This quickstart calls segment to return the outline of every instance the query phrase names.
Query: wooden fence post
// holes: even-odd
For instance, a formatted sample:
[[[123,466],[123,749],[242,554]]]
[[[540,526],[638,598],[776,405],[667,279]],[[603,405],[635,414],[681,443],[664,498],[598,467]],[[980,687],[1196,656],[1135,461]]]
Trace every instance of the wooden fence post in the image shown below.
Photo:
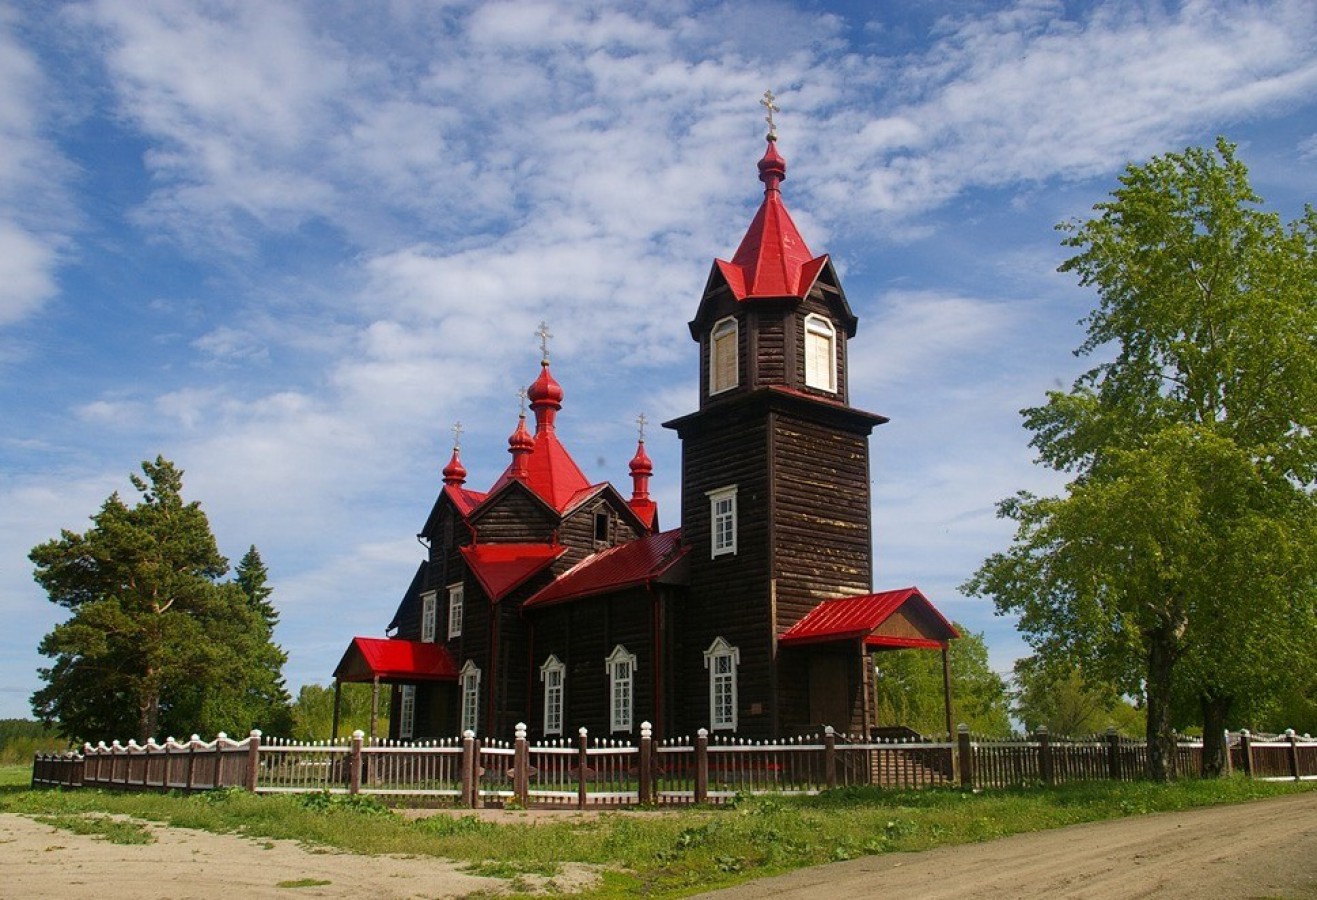
[[[248,745],[248,753],[245,786],[248,791],[255,793],[257,788],[259,765],[260,748],[262,732],[258,729],[252,729],[249,734]],[[166,773],[168,766],[168,760],[166,760]]]
[[[352,732],[349,768],[349,795],[355,795],[360,792],[362,777],[362,752],[364,733],[358,728]]]
[[[1108,773],[1110,780],[1117,782],[1122,780],[1120,735],[1114,726],[1109,726],[1106,733],[1107,741],[1107,751]]]
[[[639,750],[638,779],[638,800],[641,805],[648,805],[653,802],[652,739],[652,726],[650,722],[644,720],[641,724],[641,734]]]
[[[1223,743],[1225,749],[1224,758],[1224,775],[1228,777],[1233,774],[1233,763],[1230,742],[1230,734],[1229,729],[1224,730]]]
[[[185,789],[189,792],[193,791],[195,774],[196,747],[200,740],[199,735],[193,734],[190,739],[189,744],[188,757],[185,767]]]
[[[959,767],[960,781],[962,789],[972,790],[974,785],[974,777],[973,758],[971,740],[968,725],[962,722],[957,728]]]
[[[222,743],[227,740],[227,736],[225,732],[219,732],[214,742],[214,747],[215,757],[212,772],[211,784],[213,789],[217,789],[223,787],[222,780],[223,776],[222,769],[222,761],[223,757],[222,748]]]
[[[529,805],[529,750],[526,723],[518,722],[515,727],[514,769],[513,773],[515,802],[524,808]]]
[[[1255,776],[1255,769],[1251,733],[1247,728],[1241,731],[1240,741],[1241,753],[1241,764],[1243,771],[1246,776],[1251,778]]]
[[[577,805],[580,810],[586,808],[588,800],[587,779],[589,774],[588,757],[588,731],[587,727],[581,727],[578,732],[577,792]]]
[[[1291,774],[1294,780],[1298,782],[1301,778],[1300,771],[1300,764],[1298,746],[1298,737],[1295,730],[1291,728],[1286,730],[1285,734],[1289,742],[1289,759]]]
[[[1040,725],[1037,729],[1035,735],[1039,745],[1039,773],[1044,786],[1051,787],[1054,783],[1054,774],[1049,731],[1046,725]]]
[[[463,805],[469,808],[477,808],[479,799],[478,780],[478,755],[474,731],[468,730],[463,733],[462,791],[461,793]]]
[[[824,757],[825,781],[827,789],[834,789],[837,785],[836,747],[836,736],[834,726],[826,725],[824,732]]]
[[[708,792],[708,729],[700,728],[697,733],[695,748],[696,763],[695,782],[695,804],[701,804],[707,802]]]

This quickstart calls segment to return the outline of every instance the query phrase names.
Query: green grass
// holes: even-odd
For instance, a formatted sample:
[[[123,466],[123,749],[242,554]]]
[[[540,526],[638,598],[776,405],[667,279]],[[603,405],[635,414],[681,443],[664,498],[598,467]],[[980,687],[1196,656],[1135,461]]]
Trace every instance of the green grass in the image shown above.
[[[25,779],[0,788],[0,812],[76,819],[94,814],[124,815],[139,820],[267,839],[292,839],[311,845],[367,854],[429,855],[455,860],[474,872],[506,878],[514,891],[528,884],[521,876],[553,877],[563,863],[577,862],[600,867],[603,880],[584,895],[592,898],[633,896],[672,897],[811,865],[869,854],[918,850],[1109,818],[1261,798],[1317,788],[1317,783],[1268,783],[1236,778],[1214,781],[1188,780],[1170,785],[1093,783],[1048,790],[1037,788],[971,794],[956,790],[890,791],[845,788],[815,797],[765,797],[746,799],[726,808],[611,813],[540,822],[489,823],[472,815],[441,815],[409,822],[366,797],[310,796],[255,796],[236,790],[189,796],[93,791],[29,791]]]
[[[142,845],[154,843],[155,838],[145,826],[135,821],[112,818],[104,814],[89,814],[80,815],[65,814],[34,817],[36,821],[76,834],[100,837],[113,844],[130,845]]]

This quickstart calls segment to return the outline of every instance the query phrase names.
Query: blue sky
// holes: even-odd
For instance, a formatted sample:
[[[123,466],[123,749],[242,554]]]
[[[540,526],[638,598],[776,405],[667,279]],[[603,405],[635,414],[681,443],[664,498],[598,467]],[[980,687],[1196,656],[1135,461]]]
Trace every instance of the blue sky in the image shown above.
[[[777,92],[779,147],[790,163],[783,195],[812,251],[832,254],[861,327],[850,346],[852,403],[892,417],[873,437],[876,589],[916,584],[951,617],[986,635],[994,666],[1005,673],[1026,648],[1009,621],[956,589],[1011,534],[993,504],[1021,488],[1055,492],[1061,479],[1034,465],[1017,411],[1078,374],[1079,320],[1094,298],[1055,270],[1065,256],[1053,225],[1089,213],[1128,162],[1226,136],[1236,142],[1267,205],[1291,220],[1317,192],[1317,20],[1311,0],[1287,2],[682,2],[599,4],[577,2],[16,2],[0,7],[0,609],[0,717],[29,716],[40,639],[61,617],[32,580],[27,551],[67,527],[76,531],[143,460],[163,453],[186,471],[186,495],[203,503],[223,551],[234,561],[254,542],[272,572],[289,684],[325,683],[351,635],[381,635],[422,553],[414,538],[436,494],[457,419],[471,488],[487,488],[506,464],[519,388],[538,374],[537,322],[550,323],[554,373],[567,392],[558,432],[589,476],[627,488],[637,412],[657,423],[695,409],[696,348],[686,329],[714,257],[730,258],[762,195],[754,166],[763,150],[762,91]],[[679,447],[671,431],[648,431],[662,525],[678,525]]]

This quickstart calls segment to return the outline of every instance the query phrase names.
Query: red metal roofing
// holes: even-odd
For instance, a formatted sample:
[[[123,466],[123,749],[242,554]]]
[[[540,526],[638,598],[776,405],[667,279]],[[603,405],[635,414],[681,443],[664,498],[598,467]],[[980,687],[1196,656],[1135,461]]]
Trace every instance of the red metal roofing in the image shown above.
[[[510,543],[506,544],[478,544],[461,548],[461,553],[492,602],[497,602],[566,552],[566,548],[559,545]]]
[[[915,586],[886,592],[827,600],[820,603],[779,637],[779,643],[785,645],[814,643],[863,638],[868,646],[913,647],[941,648],[947,640],[959,638],[959,633]],[[906,637],[874,634],[895,612],[907,605],[932,615],[933,633],[920,637]]]
[[[488,495],[482,493],[468,490],[456,485],[446,484],[442,491],[449,496],[457,510],[464,518]]]
[[[779,185],[786,176],[786,161],[778,154],[775,141],[770,139],[764,158],[759,162],[760,178],[766,185],[764,199],[731,262],[716,260],[717,266],[738,300],[774,297],[805,297],[827,261],[827,256],[813,257],[782,200]]]
[[[445,647],[440,644],[406,640],[354,637],[335,670],[333,675],[343,681],[369,681],[376,677],[382,680],[457,680],[458,668]]]
[[[527,600],[523,605],[527,608],[548,605],[644,584],[658,578],[670,569],[688,550],[681,545],[681,530],[676,530],[650,535],[635,541],[608,548],[585,559]]]

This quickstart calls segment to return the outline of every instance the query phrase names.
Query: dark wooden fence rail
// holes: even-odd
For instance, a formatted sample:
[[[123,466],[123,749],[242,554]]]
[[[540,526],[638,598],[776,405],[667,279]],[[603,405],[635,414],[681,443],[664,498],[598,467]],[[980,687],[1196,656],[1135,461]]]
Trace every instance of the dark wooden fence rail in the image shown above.
[[[639,743],[591,739],[584,728],[575,738],[530,745],[524,725],[519,725],[513,742],[482,740],[469,732],[460,738],[418,743],[368,742],[359,731],[344,743],[301,743],[265,738],[256,730],[239,742],[220,734],[212,743],[199,740],[85,745],[81,752],[35,756],[32,786],[194,791],[233,787],[261,793],[322,792],[422,798],[459,805],[614,806],[720,803],[745,794],[782,793],[810,794],[842,786],[871,785],[902,788],[954,786],[970,790],[1102,780],[1131,781],[1143,776],[1147,746],[1112,732],[1085,739],[1057,738],[1041,728],[1032,736],[1006,739],[974,737],[963,725],[953,739],[889,738],[838,735],[832,730],[773,743],[710,736],[703,729],[692,738],[654,741],[649,724],[643,723]],[[1265,738],[1245,732],[1229,736],[1231,767],[1252,777],[1279,780],[1317,780],[1317,739],[1293,733]],[[1182,741],[1175,756],[1178,773],[1199,771],[1202,741]]]

